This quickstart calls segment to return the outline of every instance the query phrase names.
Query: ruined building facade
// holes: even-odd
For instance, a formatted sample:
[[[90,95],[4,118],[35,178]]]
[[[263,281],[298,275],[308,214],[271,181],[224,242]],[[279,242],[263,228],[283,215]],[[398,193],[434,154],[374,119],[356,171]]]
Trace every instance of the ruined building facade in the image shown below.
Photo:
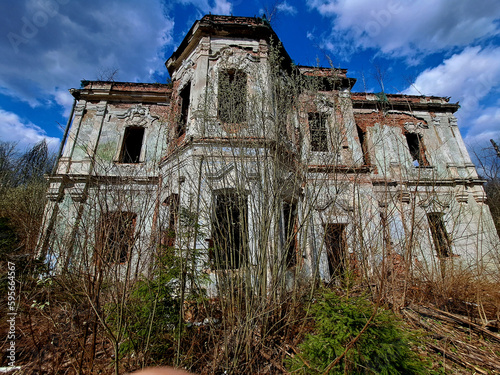
[[[75,103],[57,167],[51,176],[40,250],[65,271],[105,263],[128,274],[148,274],[162,248],[172,248],[214,282],[222,271],[260,268],[272,278],[274,270],[285,274],[289,283],[299,277],[332,281],[348,269],[369,276],[385,259],[406,264],[413,272],[437,276],[451,268],[478,269],[486,273],[497,260],[498,241],[481,182],[468,154],[453,114],[460,107],[444,98],[351,92],[354,82],[342,69],[295,66],[270,26],[260,18],[233,17],[208,15],[197,21],[166,64],[173,84],[154,84],[83,81],[81,88],[71,90]]]

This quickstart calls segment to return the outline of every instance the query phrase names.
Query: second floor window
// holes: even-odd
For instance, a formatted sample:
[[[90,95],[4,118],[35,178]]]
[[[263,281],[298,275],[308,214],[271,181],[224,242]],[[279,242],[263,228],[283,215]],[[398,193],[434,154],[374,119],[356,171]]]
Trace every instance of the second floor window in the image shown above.
[[[139,163],[141,153],[144,134],[144,128],[140,127],[127,127],[125,130],[120,158],[120,163]]]
[[[308,122],[310,135],[310,139],[311,151],[315,151],[324,152],[328,151],[327,132],[327,119],[325,115],[320,113],[308,113]]]
[[[180,107],[180,116],[177,125],[176,134],[178,138],[185,134],[187,126],[188,120],[189,111],[190,97],[190,92],[191,84],[190,82],[184,87],[180,93],[180,98],[181,102]]]
[[[235,123],[243,123],[247,121],[247,74],[240,70],[226,70],[219,73],[218,92],[218,117],[221,122],[234,124]]]
[[[413,162],[416,167],[423,167],[430,166],[425,155],[425,150],[421,134],[413,133],[406,133],[405,135],[409,149]]]

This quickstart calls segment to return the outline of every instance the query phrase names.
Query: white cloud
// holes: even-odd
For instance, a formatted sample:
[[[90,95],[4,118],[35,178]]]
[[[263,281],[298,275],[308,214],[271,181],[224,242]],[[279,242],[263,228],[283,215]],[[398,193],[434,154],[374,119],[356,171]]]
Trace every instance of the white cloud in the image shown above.
[[[445,60],[439,66],[425,70],[418,76],[412,86],[406,89],[404,93],[415,95],[427,95],[450,96],[455,100],[460,100],[462,108],[460,112],[465,112],[469,113],[477,109],[480,101],[500,86],[500,47],[492,48],[468,47],[461,52],[456,54]]]
[[[43,105],[48,101],[57,104],[67,104],[68,99],[62,99],[59,88],[78,87],[81,79],[97,79],[99,67],[115,67],[119,69],[117,79],[129,81],[148,81],[152,80],[150,72],[164,71],[163,51],[172,41],[173,20],[166,17],[161,0],[144,0],[139,7],[136,2],[131,0],[116,1],[90,0],[86,2],[51,0],[25,0],[9,4],[4,2],[0,4],[0,14],[9,14],[8,21],[0,23],[0,34],[8,37],[0,38],[0,92],[28,103],[33,107]]]
[[[497,35],[500,31],[498,20],[500,16],[500,3],[496,0],[484,0],[479,3],[475,0],[423,0],[417,1],[385,0],[308,0],[309,8],[317,10],[321,15],[332,19],[332,28],[326,35],[322,35],[324,41],[330,41],[331,47],[350,55],[355,49],[376,48],[387,54],[399,56],[414,56],[467,45],[479,39]]]
[[[0,140],[6,142],[12,142],[17,143],[17,148],[22,150],[28,148],[45,139],[51,149],[56,149],[60,141],[58,138],[50,137],[46,136],[45,131],[38,126],[27,121],[23,121],[17,114],[0,109]]]
[[[232,9],[232,5],[229,1],[225,0],[215,0],[215,3],[211,10],[211,13],[219,15],[228,15],[231,13]]]
[[[457,113],[460,127],[464,130],[466,142],[473,144],[483,144],[491,138],[500,138],[500,111],[498,103],[491,103],[491,99],[500,87],[500,47],[492,48],[469,47],[445,60],[436,67],[427,69],[420,74],[412,85],[404,91],[405,94],[420,95],[451,96],[452,101],[460,101],[461,107]]]
[[[297,10],[294,6],[290,5],[285,1],[279,3],[276,7],[279,12],[286,13],[290,15],[294,15],[297,14]]]
[[[464,139],[468,145],[489,145],[490,139],[496,140],[500,140],[500,109],[497,105],[493,107],[483,108],[478,112],[482,114],[477,118],[471,119],[469,125],[468,132]],[[459,116],[459,122],[461,119]]]

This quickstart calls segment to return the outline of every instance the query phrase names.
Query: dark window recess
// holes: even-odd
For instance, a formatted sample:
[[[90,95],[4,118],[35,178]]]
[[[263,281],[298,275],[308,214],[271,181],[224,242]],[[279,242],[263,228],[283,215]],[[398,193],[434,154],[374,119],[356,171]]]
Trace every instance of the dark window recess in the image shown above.
[[[167,230],[163,234],[161,241],[161,244],[168,247],[172,247],[175,245],[176,235],[176,229],[178,221],[179,209],[179,194],[172,194],[165,200],[164,204],[168,205],[169,211],[169,218]]]
[[[288,268],[295,266],[297,262],[297,204],[296,203],[283,202],[283,234],[284,246],[283,246],[286,256],[286,263]]]
[[[189,109],[190,99],[190,93],[191,83],[189,82],[183,89],[180,94],[181,104],[181,110],[179,120],[177,126],[177,136],[179,137],[185,134],[187,126]]]
[[[247,235],[248,231],[247,218],[247,198],[235,192],[222,192],[214,194],[214,219],[212,226],[213,249],[210,250],[214,269],[238,269],[243,265],[247,258]]]
[[[415,166],[422,167],[429,166],[428,162],[425,155],[425,150],[422,139],[422,135],[415,133],[406,133],[405,135],[411,156],[413,160]]]
[[[319,113],[308,113],[308,120],[310,135],[310,143],[312,151],[316,151],[323,152],[328,151],[327,136],[326,120],[326,116]]]
[[[367,142],[366,139],[366,132],[362,130],[358,125],[357,127],[357,131],[362,151],[363,159],[363,165],[370,165],[370,159]]]
[[[225,123],[243,123],[247,121],[247,74],[239,70],[227,70],[219,73],[218,92],[218,116],[219,120]]]
[[[451,242],[448,233],[447,233],[443,219],[443,213],[428,213],[427,216],[434,244],[438,257],[443,258],[451,256]]]
[[[122,149],[120,161],[123,163],[139,163],[142,146],[143,139],[144,135],[144,128],[140,127],[126,127],[125,131]]]
[[[345,235],[345,224],[332,224],[330,223],[325,225],[325,241],[329,270],[331,278],[342,275],[345,270],[346,264],[346,253],[347,249]]]
[[[113,263],[123,263],[127,262],[132,247],[134,243],[134,232],[136,220],[136,214],[131,212],[123,212],[120,211],[107,213],[102,215],[99,223],[97,243],[98,257],[101,261]]]

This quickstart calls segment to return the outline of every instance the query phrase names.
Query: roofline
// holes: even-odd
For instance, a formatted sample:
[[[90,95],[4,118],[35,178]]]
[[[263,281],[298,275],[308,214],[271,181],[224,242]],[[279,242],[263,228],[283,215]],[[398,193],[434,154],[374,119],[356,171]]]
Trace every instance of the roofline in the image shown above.
[[[285,57],[284,65],[292,66],[292,60],[283,46],[281,41],[268,22],[258,17],[243,17],[215,15],[209,14],[196,21],[186,35],[179,46],[165,62],[168,71],[171,77],[175,70],[180,66],[180,62],[195,48],[201,38],[205,36],[221,35],[234,37],[245,36],[254,39],[264,39],[269,42],[272,40],[274,45],[280,49],[280,53]],[[238,20],[246,19],[254,22],[244,23],[223,23],[214,21],[216,17]]]
[[[459,103],[449,103],[450,97],[425,96],[398,94],[375,93],[357,92],[351,92],[351,98],[354,109],[378,109],[384,105],[389,105],[391,109],[404,111],[423,110],[428,110],[440,112],[448,112],[455,113],[460,107]],[[364,98],[355,98],[364,95]]]
[[[131,102],[154,103],[169,103],[171,99],[172,89],[170,84],[152,83],[119,82],[107,81],[89,81],[83,80],[81,88],[77,89],[73,88],[69,90],[72,96],[78,100],[106,101],[113,102]]]

